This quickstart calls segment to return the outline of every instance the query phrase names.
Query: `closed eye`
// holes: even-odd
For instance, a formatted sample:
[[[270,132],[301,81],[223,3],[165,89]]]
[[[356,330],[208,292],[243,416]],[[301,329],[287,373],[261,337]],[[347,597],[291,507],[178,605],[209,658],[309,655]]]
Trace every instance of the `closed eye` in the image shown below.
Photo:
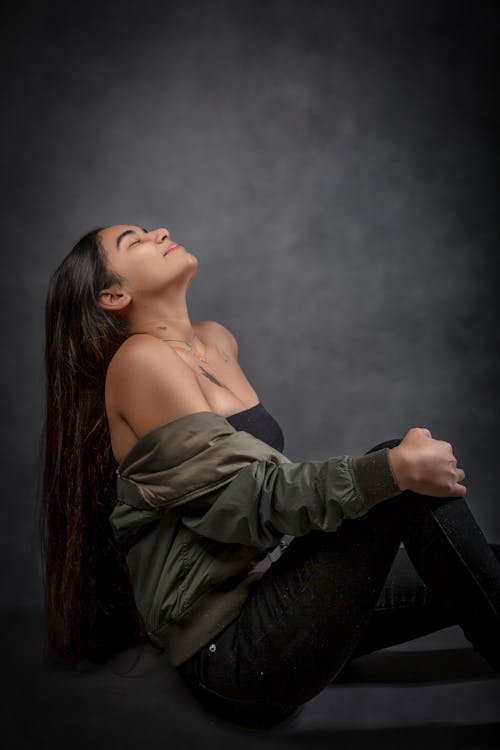
[[[128,246],[129,248],[138,243],[141,242],[141,237],[138,237],[138,238],[132,241]],[[142,228],[142,231],[145,233],[143,234],[148,234],[148,232],[146,229]]]

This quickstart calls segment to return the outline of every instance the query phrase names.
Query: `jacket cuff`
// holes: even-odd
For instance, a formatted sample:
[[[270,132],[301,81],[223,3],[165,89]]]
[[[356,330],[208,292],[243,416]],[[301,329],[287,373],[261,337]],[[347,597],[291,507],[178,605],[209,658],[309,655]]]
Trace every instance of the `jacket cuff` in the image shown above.
[[[352,458],[352,468],[356,483],[367,509],[369,509],[380,502],[400,494],[401,490],[398,485],[394,476],[390,460],[389,448],[384,448],[362,456]]]

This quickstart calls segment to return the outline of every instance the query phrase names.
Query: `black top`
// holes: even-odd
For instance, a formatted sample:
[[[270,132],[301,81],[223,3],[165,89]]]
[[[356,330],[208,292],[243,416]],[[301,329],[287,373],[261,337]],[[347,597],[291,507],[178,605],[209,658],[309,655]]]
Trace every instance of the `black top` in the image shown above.
[[[283,452],[284,446],[284,436],[279,424],[265,408],[260,402],[254,406],[225,418],[235,429],[245,431],[249,433],[281,452]]]

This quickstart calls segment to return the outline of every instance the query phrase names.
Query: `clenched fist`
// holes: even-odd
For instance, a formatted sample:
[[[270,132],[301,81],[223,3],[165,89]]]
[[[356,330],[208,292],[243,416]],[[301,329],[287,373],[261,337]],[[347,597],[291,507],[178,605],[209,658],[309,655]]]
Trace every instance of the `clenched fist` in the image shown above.
[[[457,461],[453,453],[452,447],[448,442],[433,439],[429,430],[424,428],[412,428],[407,433],[399,445],[394,448],[390,449],[390,458],[394,474],[401,491],[408,489],[421,494],[437,497],[463,497],[466,493],[466,487],[460,484],[465,477],[464,471],[457,467]]]

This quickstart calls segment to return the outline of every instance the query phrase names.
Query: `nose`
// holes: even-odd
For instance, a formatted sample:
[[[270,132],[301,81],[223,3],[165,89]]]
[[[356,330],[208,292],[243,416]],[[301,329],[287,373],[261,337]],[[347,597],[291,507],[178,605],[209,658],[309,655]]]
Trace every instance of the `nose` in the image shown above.
[[[170,239],[170,234],[167,228],[162,227],[157,229],[154,233],[156,242],[161,242],[165,240],[166,239]]]

